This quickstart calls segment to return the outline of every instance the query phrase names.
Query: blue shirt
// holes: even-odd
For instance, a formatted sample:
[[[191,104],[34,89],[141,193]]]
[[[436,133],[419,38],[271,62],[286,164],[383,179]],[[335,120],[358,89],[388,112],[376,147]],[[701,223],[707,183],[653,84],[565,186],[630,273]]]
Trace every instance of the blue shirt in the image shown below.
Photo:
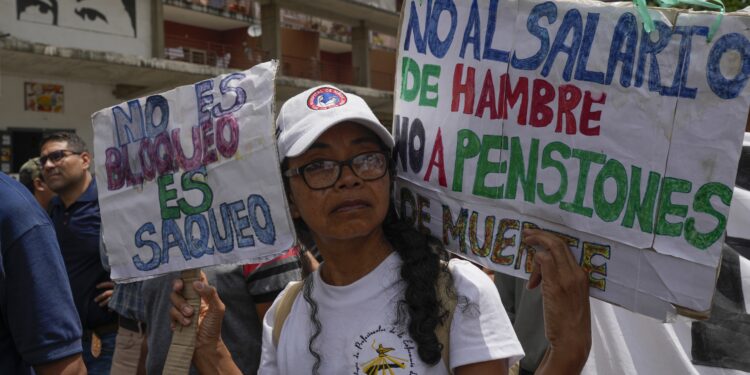
[[[109,280],[109,274],[102,265],[99,250],[101,221],[96,186],[96,182],[93,178],[85,192],[66,209],[60,198],[55,196],[50,203],[50,213],[67,271],[76,307],[82,324],[85,329],[91,329],[116,322],[116,315],[104,307],[100,307],[93,299],[103,291],[95,288],[98,283]]]
[[[0,374],[31,374],[30,365],[42,364],[76,354],[81,352],[81,326],[74,304],[64,265],[52,225],[47,215],[26,188],[0,172]]]

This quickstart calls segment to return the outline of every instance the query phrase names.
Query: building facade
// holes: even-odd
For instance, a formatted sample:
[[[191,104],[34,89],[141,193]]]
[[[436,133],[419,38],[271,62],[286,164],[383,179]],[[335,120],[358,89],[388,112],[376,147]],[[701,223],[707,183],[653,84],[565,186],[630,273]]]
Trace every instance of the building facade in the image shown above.
[[[385,124],[392,122],[392,94],[396,62],[396,38],[400,0],[319,0],[315,2],[300,0],[130,0],[84,3],[74,0],[40,1],[18,0],[0,0],[0,88],[0,171],[14,174],[27,159],[38,155],[39,142],[46,131],[73,130],[91,145],[93,140],[90,117],[95,111],[130,99],[165,90],[233,71],[243,70],[268,59],[279,59],[280,73],[277,79],[277,104],[311,86],[329,82],[364,97]]]

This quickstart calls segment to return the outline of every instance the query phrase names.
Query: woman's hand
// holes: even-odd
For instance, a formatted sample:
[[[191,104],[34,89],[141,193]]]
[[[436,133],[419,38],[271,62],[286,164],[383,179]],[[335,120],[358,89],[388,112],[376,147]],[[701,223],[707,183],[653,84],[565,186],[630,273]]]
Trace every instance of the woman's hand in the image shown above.
[[[198,324],[193,361],[201,373],[241,373],[236,367],[232,360],[231,355],[221,339],[221,329],[225,310],[225,306],[218,295],[216,288],[208,284],[205,274],[201,271],[201,281],[193,281],[193,287],[202,300],[198,314]],[[173,290],[170,296],[173,305],[170,311],[173,331],[177,324],[184,326],[189,326],[195,314],[194,308],[184,299],[182,293],[184,285],[182,279],[176,279],[173,284]]]
[[[588,276],[576,262],[565,241],[551,232],[527,228],[522,234],[526,244],[545,248],[547,251],[536,251],[534,258],[534,269],[529,279],[528,288],[532,289],[541,285],[543,302],[545,331],[550,346],[537,371],[547,368],[557,374],[579,373],[586,361],[591,345],[591,331]],[[537,374],[543,374],[548,372],[542,371]]]

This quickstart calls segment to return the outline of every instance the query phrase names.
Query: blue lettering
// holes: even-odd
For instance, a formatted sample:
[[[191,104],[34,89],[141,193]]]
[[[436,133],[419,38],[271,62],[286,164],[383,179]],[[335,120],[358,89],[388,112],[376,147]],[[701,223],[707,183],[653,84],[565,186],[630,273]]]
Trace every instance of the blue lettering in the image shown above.
[[[636,17],[631,13],[625,13],[619,18],[615,28],[609,54],[605,84],[610,85],[614,76],[618,62],[622,63],[620,82],[622,87],[629,87],[632,79],[634,60],[637,44],[638,33],[637,29],[639,26]],[[623,45],[626,49],[623,51]]]
[[[269,206],[263,197],[259,195],[254,194],[249,196],[247,202],[248,212],[251,218],[251,223],[254,231],[260,242],[270,245],[275,244],[275,229]],[[258,220],[257,213],[257,208],[260,208],[265,226],[261,226]]]
[[[169,252],[172,247],[178,247],[186,261],[190,260],[191,257],[181,232],[174,219],[163,220],[162,233],[162,242],[163,240],[161,259],[161,264],[167,264],[169,261]]]
[[[420,28],[417,9],[414,1],[412,0],[410,6],[409,22],[407,28],[404,44],[404,51],[409,51],[412,32],[414,35],[414,39],[417,50],[420,54],[425,54],[426,51],[425,46],[425,39],[427,39],[426,30],[425,33],[421,33]],[[432,0],[427,0],[426,7],[426,19],[429,20],[432,6]]]
[[[445,56],[452,42],[456,30],[457,22],[457,10],[455,5],[452,0],[436,0],[434,6],[427,19],[426,32],[426,37],[432,54],[436,57],[441,58]],[[448,11],[451,22],[451,26],[449,31],[444,40],[440,40],[438,32],[439,19],[444,11]]]
[[[491,48],[496,28],[497,9],[499,0],[490,0],[488,22],[485,37],[485,43],[482,59],[508,63],[509,58],[509,52]]]
[[[169,121],[169,106],[167,101],[162,95],[154,95],[147,98],[145,112],[145,127],[147,136],[150,140],[167,129]],[[155,123],[153,118],[156,107],[160,110],[160,119],[158,123]]]
[[[200,82],[199,82],[194,85],[196,93],[198,114],[198,124],[202,124],[206,121],[210,121],[211,117],[211,114],[207,107],[212,104],[214,99],[212,94],[210,92],[213,88],[213,80],[205,80]],[[208,95],[204,94],[208,93]]]
[[[724,35],[715,42],[709,54],[706,70],[709,87],[718,96],[723,99],[734,99],[739,95],[745,86],[750,75],[750,42],[742,35],[738,33],[730,33]],[[721,58],[726,52],[732,50],[738,51],[741,56],[742,63],[740,72],[733,78],[727,78],[721,72],[720,64]]]
[[[153,223],[149,222],[140,227],[135,234],[135,244],[136,248],[141,248],[144,246],[150,247],[152,252],[152,257],[148,262],[144,263],[138,253],[132,258],[134,266],[140,271],[149,271],[155,269],[159,266],[160,262],[161,249],[157,243],[153,241],[143,239],[143,233],[146,232],[152,235],[156,233]]]
[[[552,2],[546,2],[533,7],[527,20],[527,29],[531,35],[535,36],[540,40],[541,44],[539,49],[535,54],[530,57],[522,59],[518,59],[515,53],[515,51],[510,64],[516,69],[529,70],[536,70],[546,57],[549,49],[549,34],[546,29],[539,25],[539,18],[546,17],[549,24],[553,24],[556,20],[557,16],[557,6]]]
[[[250,222],[247,216],[240,216],[239,213],[245,209],[244,202],[240,200],[228,204],[232,215],[232,220],[234,225],[234,229],[236,233],[238,248],[251,247],[255,245],[253,235],[244,235],[243,230],[251,226]]]
[[[211,233],[216,251],[220,253],[227,253],[233,250],[234,246],[234,242],[232,230],[232,222],[230,210],[228,204],[221,204],[220,209],[222,221],[222,225],[224,228],[224,236],[220,235],[215,214],[213,209],[209,210],[209,222]]]
[[[577,54],[580,47],[583,29],[581,13],[576,9],[571,9],[566,13],[550,50],[549,55],[541,71],[541,75],[545,77],[549,75],[550,70],[558,54],[562,52],[568,54],[562,76],[565,81],[570,81]],[[571,44],[570,46],[565,45],[565,41],[571,32],[573,33]]]
[[[601,84],[604,81],[602,72],[596,72],[587,70],[588,59],[594,42],[595,33],[598,25],[599,15],[598,13],[589,13],[587,16],[586,26],[584,31],[578,59],[576,66],[575,79],[578,80],[592,82]]]
[[[184,225],[185,236],[187,241],[187,246],[192,257],[195,258],[199,258],[206,254],[213,254],[213,248],[208,246],[209,236],[209,232],[208,223],[202,214],[195,214],[186,217]],[[197,224],[199,237],[197,238],[194,237],[193,228],[194,224]]]
[[[212,108],[213,116],[217,118],[236,111],[240,109],[246,103],[246,93],[243,88],[235,86],[229,86],[230,82],[234,80],[241,80],[245,78],[245,75],[241,73],[232,73],[221,80],[219,87],[220,91],[223,96],[229,93],[233,93],[235,98],[234,104],[226,110],[222,109],[221,103],[219,103]],[[203,124],[203,121],[199,121],[200,124]]]
[[[124,110],[118,106],[112,107],[113,117],[115,122],[117,142],[119,146],[123,146],[132,142],[138,141],[144,138],[144,122],[141,105],[138,99],[127,102],[128,106],[128,114],[126,114]]]
[[[464,59],[466,47],[469,43],[473,45],[473,53],[474,59],[479,60],[479,50],[481,49],[480,30],[480,20],[477,3],[477,0],[473,0],[471,5],[469,17],[464,34],[459,56]]]
[[[698,89],[687,87],[687,77],[689,72],[690,56],[693,35],[700,35],[706,37],[708,36],[709,28],[704,26],[681,26],[675,28],[675,33],[681,34],[684,37],[681,39],[678,65],[676,66],[680,67],[679,89],[678,93],[679,97],[695,99]],[[675,82],[678,80],[675,77]]]
[[[671,37],[671,30],[669,26],[659,21],[655,21],[655,31],[658,35],[659,39],[655,41],[651,41],[649,33],[642,33],[638,59],[638,67],[636,73],[634,87],[641,87],[644,79],[643,75],[645,70],[646,59],[648,55],[651,55],[649,70],[649,91],[659,92],[660,74],[658,60],[656,55],[662,51],[667,45]]]

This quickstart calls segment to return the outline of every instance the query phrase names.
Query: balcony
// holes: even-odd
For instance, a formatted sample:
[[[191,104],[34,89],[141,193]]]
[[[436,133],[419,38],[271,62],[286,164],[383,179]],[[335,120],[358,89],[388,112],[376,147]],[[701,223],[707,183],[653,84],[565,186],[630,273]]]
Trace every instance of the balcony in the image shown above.
[[[162,0],[162,3],[168,6],[190,10],[227,18],[231,18],[246,22],[250,22],[254,18],[258,19],[259,15],[254,2],[250,0]]]
[[[349,65],[329,62],[323,62],[315,58],[302,58],[285,55],[282,58],[282,74],[291,77],[304,78],[321,81],[345,84],[353,84],[358,68]]]

